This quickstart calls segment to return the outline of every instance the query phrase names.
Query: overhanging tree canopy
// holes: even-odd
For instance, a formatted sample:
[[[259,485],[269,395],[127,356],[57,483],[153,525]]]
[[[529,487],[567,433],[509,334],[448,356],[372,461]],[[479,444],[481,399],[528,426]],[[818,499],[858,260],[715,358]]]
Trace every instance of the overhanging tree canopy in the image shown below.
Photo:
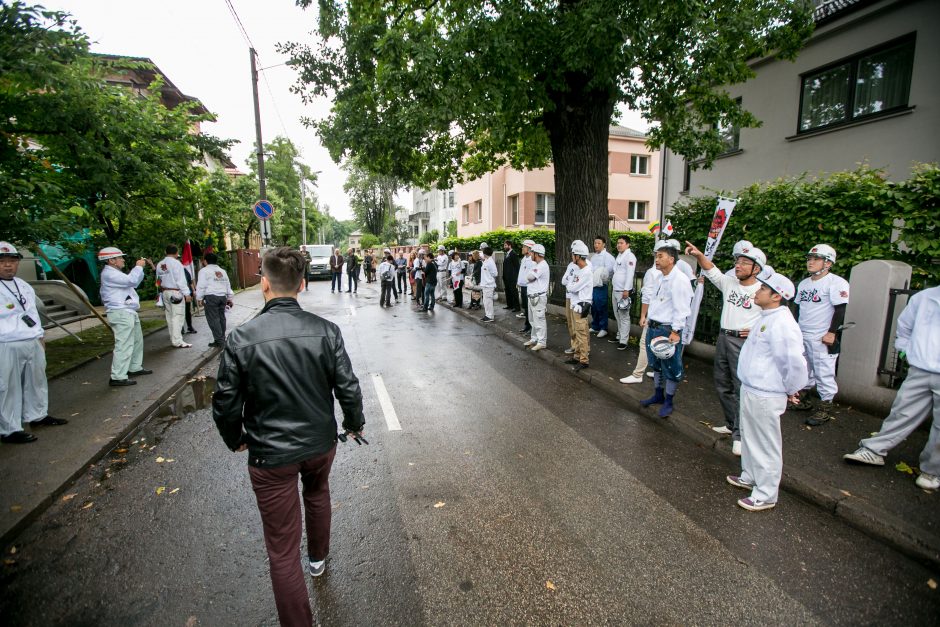
[[[325,121],[313,121],[335,160],[355,155],[369,170],[398,177],[420,186],[449,186],[453,180],[476,177],[507,162],[517,168],[537,168],[555,162],[557,250],[576,237],[586,239],[607,229],[607,132],[617,105],[626,105],[660,124],[650,132],[650,145],[665,145],[685,156],[710,162],[723,148],[716,128],[720,125],[754,126],[759,122],[717,86],[741,82],[753,74],[745,61],[772,52],[792,58],[812,29],[807,3],[790,0],[522,0],[389,2],[319,0],[319,33],[324,40],[318,44],[288,43],[281,46],[299,71],[298,90],[307,98],[333,96],[335,108]],[[298,0],[305,7],[313,0]]]

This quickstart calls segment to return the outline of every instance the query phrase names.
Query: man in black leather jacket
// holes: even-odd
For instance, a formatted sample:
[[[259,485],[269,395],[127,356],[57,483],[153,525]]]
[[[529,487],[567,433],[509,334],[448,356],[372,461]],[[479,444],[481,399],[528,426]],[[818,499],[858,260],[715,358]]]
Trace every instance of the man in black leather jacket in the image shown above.
[[[345,349],[341,333],[336,325],[300,308],[295,296],[303,287],[303,275],[306,262],[301,252],[284,247],[267,252],[262,261],[262,291],[266,304],[259,316],[230,332],[219,365],[212,415],[226,445],[234,452],[248,451],[249,473],[261,516],[278,615],[282,625],[311,625],[312,617],[302,566],[297,557],[301,538],[300,507],[297,485],[298,474],[302,480],[310,575],[322,575],[329,548],[331,509],[328,480],[338,435],[333,411],[334,395],[343,410],[343,428],[359,436],[365,424],[360,386]]]

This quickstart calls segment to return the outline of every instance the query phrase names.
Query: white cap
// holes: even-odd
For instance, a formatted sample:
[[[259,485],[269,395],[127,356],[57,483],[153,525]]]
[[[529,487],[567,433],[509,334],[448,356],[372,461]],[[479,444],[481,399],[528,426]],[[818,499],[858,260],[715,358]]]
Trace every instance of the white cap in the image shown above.
[[[836,252],[834,248],[826,244],[819,244],[814,246],[813,246],[807,254],[807,256],[813,256],[822,258],[831,262],[831,263],[835,263],[836,259]]]
[[[485,248],[489,248],[489,247],[488,243],[484,242],[482,242],[479,247],[479,248],[481,251],[485,249]]]
[[[530,250],[535,246],[535,242],[531,239],[527,239],[522,242],[522,245],[530,248]]]
[[[544,257],[545,253],[545,248],[542,244],[534,243],[531,246],[531,250],[533,253]]]
[[[750,259],[762,268],[766,265],[766,255],[759,248],[751,246],[742,246],[739,252],[734,253],[734,258],[743,257]],[[751,243],[747,242],[745,243],[749,244]]]
[[[795,296],[795,288],[792,282],[786,277],[781,274],[776,273],[770,266],[765,266],[757,278],[759,281],[778,294],[785,300],[789,301]]]
[[[22,258],[22,254],[18,252],[16,248],[10,243],[5,241],[0,241],[0,257],[14,257],[20,259]]]
[[[445,246],[441,245],[438,245],[437,248],[437,250],[442,251],[442,250],[446,250]]]
[[[98,261],[106,261],[110,259],[125,256],[123,252],[116,247],[105,247],[98,252],[97,257]]]

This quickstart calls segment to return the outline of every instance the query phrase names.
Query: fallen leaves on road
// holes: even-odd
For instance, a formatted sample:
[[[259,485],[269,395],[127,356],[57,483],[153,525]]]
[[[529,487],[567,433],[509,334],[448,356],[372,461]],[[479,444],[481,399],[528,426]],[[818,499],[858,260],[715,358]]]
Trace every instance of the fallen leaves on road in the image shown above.
[[[433,507],[436,508],[443,508],[446,504],[446,503],[442,501],[438,501],[440,502],[435,503]]]
[[[10,512],[18,512],[22,510],[22,506],[20,505],[12,505],[10,508]]]
[[[71,414],[70,413],[70,417],[73,417],[79,415],[80,412],[75,412]]]
[[[89,502],[82,506],[82,509],[87,509],[91,508],[94,504],[93,502]]]
[[[160,456],[155,459],[156,464],[157,463],[162,463],[166,461],[164,457]]]
[[[911,475],[915,474],[914,473],[914,469],[904,462],[903,461],[898,463],[895,467],[897,471]]]
[[[180,491],[180,488],[176,488],[171,491],[170,492],[171,495],[176,493]]]
[[[63,496],[61,500],[66,502],[71,500],[77,496],[77,493],[70,493],[72,494],[67,494]]]
[[[852,495],[851,493],[845,490],[840,490],[840,491],[844,496],[851,497]]]
[[[186,627],[196,627],[197,624],[198,626],[198,619],[194,616],[190,616],[187,620],[185,626]]]
[[[4,565],[9,566],[14,566],[17,564],[16,560],[15,560],[7,558],[3,560]]]
[[[555,585],[552,581],[548,580],[545,585],[547,589],[552,590],[556,590],[556,586]]]
[[[708,421],[699,421],[699,423],[709,428],[711,428],[713,424]]]
[[[15,545],[13,546],[11,546],[9,550],[10,555],[14,555],[17,553],[17,549]]]
[[[937,588],[937,583],[934,579],[930,578],[927,582],[928,587],[932,589],[932,590],[936,590]]]
[[[166,488],[165,486],[161,486],[156,488],[156,494],[159,495],[163,494],[165,492]]]
[[[120,454],[124,454],[128,452],[128,449],[124,448],[117,448],[119,449],[115,449],[115,453]]]

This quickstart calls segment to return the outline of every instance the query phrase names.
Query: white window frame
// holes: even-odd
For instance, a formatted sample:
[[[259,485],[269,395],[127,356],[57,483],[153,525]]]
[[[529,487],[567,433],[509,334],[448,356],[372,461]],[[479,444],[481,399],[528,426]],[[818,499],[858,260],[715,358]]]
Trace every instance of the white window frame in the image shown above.
[[[476,218],[475,222],[479,223],[483,223],[483,205],[482,200],[477,200],[474,204],[476,211]]]
[[[534,223],[537,225],[555,225],[555,194],[551,193],[536,193],[535,216]],[[551,220],[549,220],[549,212],[547,204],[547,200],[549,197],[552,199]],[[544,204],[543,213],[543,221],[539,221],[538,217],[540,204]]]
[[[461,216],[462,218],[462,224],[466,225],[470,223],[470,204],[466,204],[462,206]]]
[[[513,226],[517,226],[520,224],[519,219],[519,194],[508,197],[509,208],[508,213],[508,225]]]
[[[633,222],[646,222],[649,211],[649,201],[631,200],[628,203],[627,220]],[[643,217],[635,217],[637,212],[633,209],[638,209],[641,205],[643,208]]]
[[[630,169],[629,174],[632,176],[650,176],[650,155],[644,154],[631,154],[630,161]],[[641,163],[645,164],[642,172],[634,171],[634,165],[636,161],[637,166]]]

